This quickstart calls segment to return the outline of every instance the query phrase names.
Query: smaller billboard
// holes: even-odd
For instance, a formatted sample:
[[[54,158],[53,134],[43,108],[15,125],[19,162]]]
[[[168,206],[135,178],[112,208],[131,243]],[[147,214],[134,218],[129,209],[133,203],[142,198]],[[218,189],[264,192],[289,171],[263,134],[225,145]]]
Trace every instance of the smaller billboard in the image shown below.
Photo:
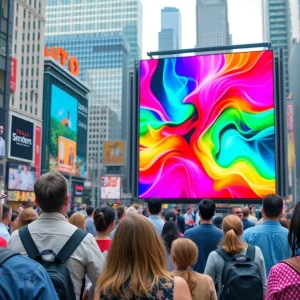
[[[10,190],[12,191],[8,191],[8,201],[24,201],[29,202],[27,201],[33,202],[35,199],[35,193],[33,192],[28,192],[22,191]]]
[[[0,156],[5,156],[6,154],[6,143],[5,138],[6,134],[5,134],[7,131],[5,127],[5,111],[1,109],[0,110]]]
[[[8,163],[8,190],[27,191],[34,191],[34,186],[36,179],[36,171],[34,167],[32,167],[25,165],[14,163]]]
[[[74,175],[76,174],[76,142],[68,139],[61,136],[59,136],[58,139],[58,170],[61,172],[66,173],[70,173]]]
[[[113,141],[105,141],[103,145],[103,165],[119,166],[125,164],[125,142],[121,140],[117,140]]]
[[[101,179],[101,199],[119,199],[121,195],[121,178],[118,176],[102,176]]]
[[[15,92],[16,90],[17,72],[17,62],[16,58],[12,57],[11,60],[11,67],[10,84],[10,90],[11,92]]]

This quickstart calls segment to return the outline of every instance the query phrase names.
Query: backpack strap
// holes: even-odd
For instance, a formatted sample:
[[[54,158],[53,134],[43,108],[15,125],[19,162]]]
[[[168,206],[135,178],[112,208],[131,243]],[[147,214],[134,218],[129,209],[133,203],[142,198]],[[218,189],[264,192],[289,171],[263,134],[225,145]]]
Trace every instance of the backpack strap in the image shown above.
[[[300,274],[300,259],[296,257],[292,257],[292,258],[286,260],[280,261],[283,263],[287,264],[289,266],[299,274]]]
[[[254,261],[255,257],[255,251],[256,253],[255,246],[248,244],[247,253],[246,251],[246,256],[253,261]]]
[[[224,260],[225,262],[229,262],[233,260],[234,256],[230,254],[227,254],[223,248],[219,248],[215,250]]]
[[[11,250],[4,248],[0,248],[0,265],[2,264],[11,257],[18,255],[20,255],[20,254]]]
[[[20,229],[19,230],[19,235],[22,243],[27,253],[28,257],[34,260],[38,261],[38,260],[42,261],[42,258],[40,253],[34,241],[33,240],[28,228],[28,226],[25,226]]]
[[[87,234],[87,232],[78,228],[69,239],[63,247],[56,256],[57,259],[61,261],[60,262],[64,264],[70,257],[72,254],[80,244]]]

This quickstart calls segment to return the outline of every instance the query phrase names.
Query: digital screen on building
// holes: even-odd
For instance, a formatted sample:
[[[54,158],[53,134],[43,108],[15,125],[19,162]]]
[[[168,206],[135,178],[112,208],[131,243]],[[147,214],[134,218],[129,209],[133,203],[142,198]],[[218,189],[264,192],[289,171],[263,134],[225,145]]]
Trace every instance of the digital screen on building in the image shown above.
[[[259,199],[276,191],[275,174],[275,136],[273,51],[258,51],[256,52],[234,53],[146,60],[140,62],[140,98],[138,194],[140,198],[185,199],[209,198],[218,199]]]
[[[125,142],[121,140],[117,140],[113,141],[105,141],[103,144],[103,164],[106,165],[116,166],[120,166],[125,164]]]
[[[6,154],[6,137],[7,129],[5,125],[5,111],[1,109],[0,110],[0,156],[3,156],[3,158]]]
[[[52,85],[51,92],[51,110],[50,133],[49,162],[49,169],[80,177],[85,177],[86,173],[86,156],[87,134],[87,103],[77,99],[55,85]]]
[[[13,163],[8,163],[8,173],[7,177],[8,183],[8,190],[22,191],[26,191],[33,192],[34,190],[34,185],[36,181],[36,172],[35,168],[30,166],[21,164]]]
[[[121,178],[118,176],[102,176],[101,179],[101,199],[119,199],[121,195]]]

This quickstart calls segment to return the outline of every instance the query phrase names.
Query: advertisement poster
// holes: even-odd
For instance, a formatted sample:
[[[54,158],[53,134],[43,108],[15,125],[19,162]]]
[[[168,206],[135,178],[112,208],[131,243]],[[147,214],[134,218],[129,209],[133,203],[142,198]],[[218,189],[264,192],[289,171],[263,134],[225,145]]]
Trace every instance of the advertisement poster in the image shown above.
[[[101,199],[119,199],[121,195],[121,178],[118,176],[102,176],[101,179]]]
[[[42,130],[40,126],[36,126],[35,131],[35,158],[34,163],[36,171],[36,179],[38,179],[40,177],[41,173],[41,140]]]
[[[87,118],[88,108],[86,103],[79,101],[75,98],[55,85],[52,85],[51,108],[50,135],[49,158],[49,169],[69,174],[71,172],[73,176],[85,177],[86,173],[86,156],[87,134]]]
[[[17,62],[16,58],[13,58],[12,56],[11,61],[11,67],[10,84],[10,91],[15,92],[16,90],[17,73]]]
[[[29,202],[27,201],[33,202],[35,199],[35,193],[33,192],[15,191],[8,191],[8,201],[22,201]]]
[[[5,156],[6,154],[6,147],[5,134],[6,130],[5,125],[5,111],[1,109],[0,110],[0,156]]]
[[[30,162],[33,162],[34,132],[34,123],[23,118],[21,118],[15,115],[11,115],[11,124],[10,147],[10,158],[22,160]]]
[[[34,186],[36,179],[36,172],[34,167],[32,167],[25,165],[14,163],[8,163],[8,190],[29,191],[34,191]]]
[[[114,141],[105,141],[103,147],[103,164],[106,165],[116,166],[120,166],[125,164],[125,142],[121,140],[118,140]]]

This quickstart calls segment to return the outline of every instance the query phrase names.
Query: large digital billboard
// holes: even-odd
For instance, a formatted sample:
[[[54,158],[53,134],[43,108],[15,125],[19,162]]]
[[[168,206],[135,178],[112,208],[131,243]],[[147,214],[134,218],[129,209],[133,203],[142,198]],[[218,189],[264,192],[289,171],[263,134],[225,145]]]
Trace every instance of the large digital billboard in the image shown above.
[[[120,199],[121,193],[121,178],[118,176],[102,176],[101,179],[101,199]]]
[[[207,198],[222,199],[258,199],[275,192],[275,136],[273,51],[259,51],[255,52],[234,53],[146,60],[140,62],[140,101],[138,194],[140,198],[185,199]]]
[[[74,176],[84,177],[86,172],[86,159],[87,127],[87,105],[72,96],[55,85],[52,85],[51,102],[50,136],[49,159],[49,166],[50,170],[59,171],[63,173],[71,174]]]

